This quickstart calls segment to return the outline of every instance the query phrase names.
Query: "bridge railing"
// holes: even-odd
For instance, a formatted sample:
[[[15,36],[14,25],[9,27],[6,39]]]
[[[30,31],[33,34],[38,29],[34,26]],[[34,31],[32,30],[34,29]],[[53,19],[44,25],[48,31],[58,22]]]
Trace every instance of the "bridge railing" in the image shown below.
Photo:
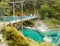
[[[5,21],[3,20],[8,21],[19,20],[20,19],[21,21],[22,17],[20,16],[0,16],[0,21]],[[33,16],[35,15],[31,16],[24,16],[23,19],[28,19],[31,18],[29,19],[37,18],[37,16]]]

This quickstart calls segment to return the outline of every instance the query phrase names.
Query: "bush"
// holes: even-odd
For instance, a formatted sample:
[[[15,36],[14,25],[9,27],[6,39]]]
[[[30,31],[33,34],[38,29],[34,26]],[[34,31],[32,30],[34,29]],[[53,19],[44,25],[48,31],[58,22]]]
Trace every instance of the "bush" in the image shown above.
[[[27,42],[25,42],[25,37],[22,34],[21,32],[18,31],[16,28],[14,28],[12,25],[11,27],[8,26],[8,27],[7,26],[3,36],[4,35],[7,41],[10,41],[9,43],[10,43],[10,46],[12,43],[13,45],[24,45],[24,46],[27,45]],[[11,42],[12,41],[12,42]]]

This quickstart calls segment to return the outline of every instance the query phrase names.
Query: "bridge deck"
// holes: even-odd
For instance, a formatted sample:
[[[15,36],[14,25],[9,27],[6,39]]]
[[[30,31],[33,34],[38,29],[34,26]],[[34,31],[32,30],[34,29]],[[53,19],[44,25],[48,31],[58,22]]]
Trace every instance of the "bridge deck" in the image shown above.
[[[0,16],[0,24],[4,23],[5,20],[5,24],[14,23],[24,21],[37,18],[39,17],[35,16],[25,16],[24,15],[23,20],[21,16]]]

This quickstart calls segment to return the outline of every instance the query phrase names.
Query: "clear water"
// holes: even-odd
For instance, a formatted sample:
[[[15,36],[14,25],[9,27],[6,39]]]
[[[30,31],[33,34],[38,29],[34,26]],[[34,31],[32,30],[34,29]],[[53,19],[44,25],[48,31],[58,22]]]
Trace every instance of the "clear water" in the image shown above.
[[[51,37],[53,43],[57,46],[58,46],[59,41],[60,37],[60,30],[53,30],[49,31],[47,34],[46,32],[46,36]]]
[[[44,36],[38,32],[37,33],[37,29],[36,31],[34,30],[24,28],[23,30],[23,34],[28,37],[36,41],[40,42],[44,42],[43,38]]]
[[[43,40],[44,36],[47,36],[51,38],[53,43],[57,46],[58,46],[58,44],[60,36],[60,31],[55,30],[49,31],[47,34],[47,32],[43,34],[37,31],[38,30],[33,30],[25,28],[23,30],[23,34],[28,37],[36,41],[40,42],[44,42],[44,38]]]

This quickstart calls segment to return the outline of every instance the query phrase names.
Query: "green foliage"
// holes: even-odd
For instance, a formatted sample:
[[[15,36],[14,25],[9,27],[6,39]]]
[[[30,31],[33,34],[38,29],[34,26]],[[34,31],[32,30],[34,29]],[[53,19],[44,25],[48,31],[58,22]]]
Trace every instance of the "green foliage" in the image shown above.
[[[29,26],[33,27],[34,25],[34,20],[28,20],[30,21],[25,21],[24,24],[25,26]]]
[[[53,19],[57,20],[57,25],[59,23],[60,26],[60,5],[59,0],[35,0],[33,1],[25,0],[23,7],[24,9],[23,10],[24,14],[28,15],[32,14],[37,14],[38,17],[39,15],[39,19],[46,20]],[[9,9],[6,9],[5,14],[5,15],[10,16],[12,15],[12,11],[11,8],[12,10],[12,5],[7,3],[9,1],[15,1],[13,0],[5,0],[3,1],[2,1],[0,5],[4,7],[9,7]],[[15,9],[16,13],[15,11],[15,15],[21,15],[21,9],[19,9],[15,6],[17,9]],[[17,4],[19,5],[19,8],[21,8],[21,4]],[[16,1],[18,0],[14,0]],[[35,12],[36,10],[36,13]],[[31,20],[31,22],[32,22],[32,21]],[[28,21],[28,23],[29,23],[29,22]]]
[[[45,20],[46,23],[49,28],[60,28],[60,24],[59,26],[60,22],[57,21],[59,20],[53,19],[48,19],[50,20]]]
[[[41,19],[50,18],[53,17],[57,19],[60,20],[59,18],[60,17],[60,3],[57,3],[59,0],[51,0],[51,1],[50,0],[48,1],[48,0],[44,1],[41,0],[39,1],[40,0],[30,1],[29,0],[24,2],[24,12],[26,15],[29,15],[29,14],[34,14],[35,10],[38,10],[40,15],[39,16],[41,16]],[[10,5],[7,2],[12,0],[5,0],[5,2],[4,1],[3,2],[1,2],[1,5],[5,7],[11,7],[12,8],[12,5]],[[6,12],[7,15],[11,15],[12,13],[9,13],[13,11],[9,11],[9,9],[7,9],[8,12]],[[22,14],[20,13],[21,12],[21,9],[20,10],[19,9],[16,9],[17,12],[16,12],[16,15],[19,12],[19,14]],[[19,7],[21,4],[19,4]],[[20,8],[22,8],[20,7]],[[10,10],[11,10],[11,9]],[[17,10],[18,10],[18,11]]]
[[[48,13],[49,9],[49,5],[45,4],[40,6],[40,10],[41,18],[43,19],[48,18],[49,14]]]
[[[10,28],[8,25],[8,30],[6,26],[6,29],[3,30],[5,30],[4,35],[9,44],[13,46],[18,45],[24,46],[27,45],[27,42],[25,42],[25,39],[21,32],[20,32],[12,26]]]
[[[45,21],[50,28],[60,28],[60,20],[59,22],[60,18],[60,3],[57,3],[58,0],[54,0],[50,1],[46,0],[48,1],[44,3],[40,6],[40,10],[39,10],[41,15],[41,19],[44,20],[45,20]],[[48,20],[48,21],[47,22],[47,20]]]

